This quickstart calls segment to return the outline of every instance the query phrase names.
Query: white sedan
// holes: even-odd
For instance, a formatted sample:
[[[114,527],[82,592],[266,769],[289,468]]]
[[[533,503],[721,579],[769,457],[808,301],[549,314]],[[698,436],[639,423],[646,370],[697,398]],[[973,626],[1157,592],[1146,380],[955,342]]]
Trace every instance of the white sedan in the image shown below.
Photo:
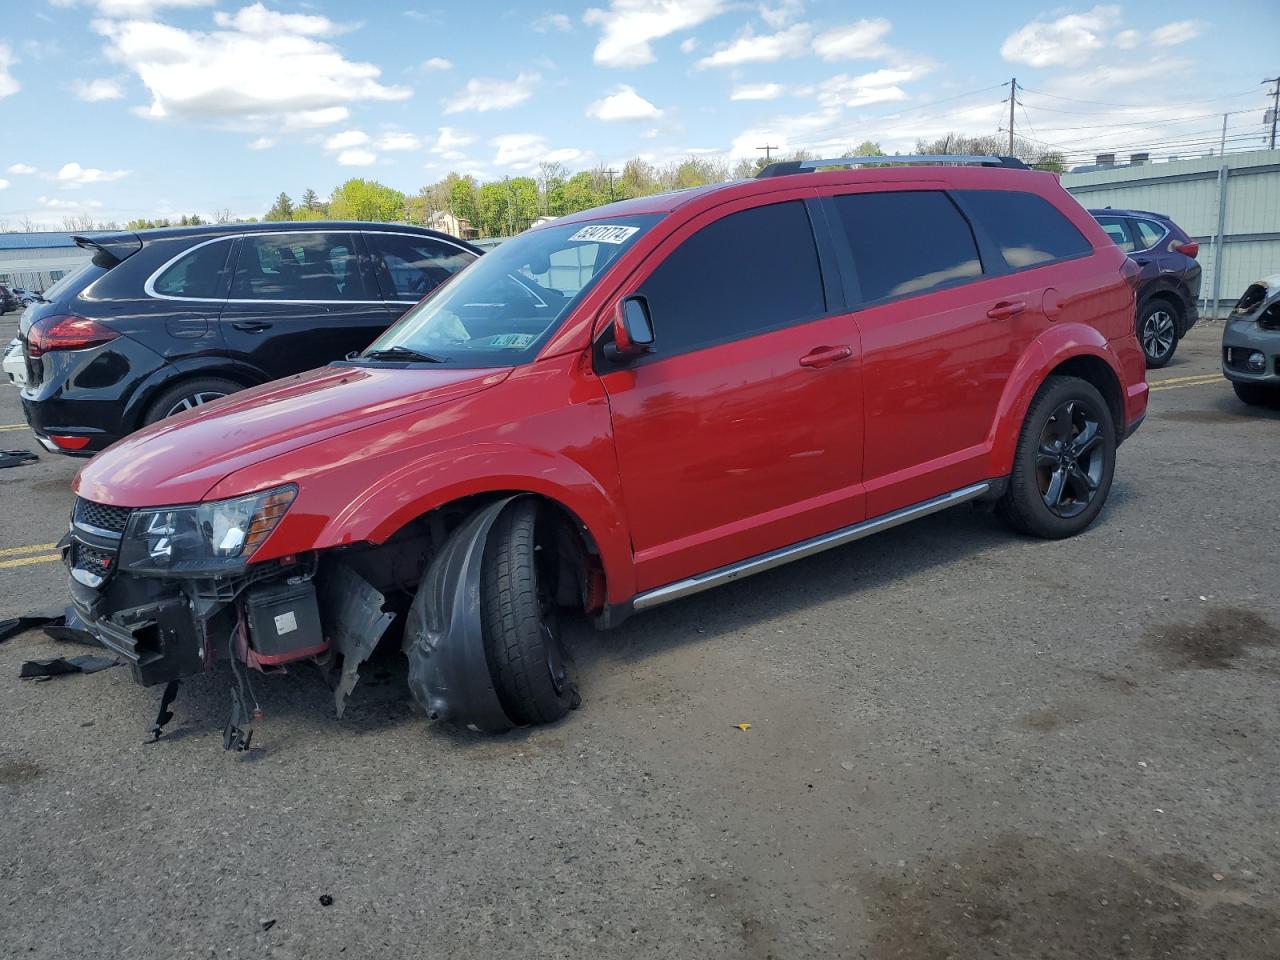
[[[26,383],[26,367],[20,339],[13,338],[5,350],[3,360],[3,370],[11,384],[20,388]]]

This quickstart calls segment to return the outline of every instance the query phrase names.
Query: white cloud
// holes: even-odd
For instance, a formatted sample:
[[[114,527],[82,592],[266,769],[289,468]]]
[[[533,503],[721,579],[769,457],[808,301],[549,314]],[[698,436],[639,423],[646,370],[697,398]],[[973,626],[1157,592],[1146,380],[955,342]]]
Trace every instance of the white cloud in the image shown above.
[[[92,0],[98,12],[103,16],[121,18],[134,18],[148,16],[161,8],[192,8],[210,5],[216,0]],[[57,6],[73,6],[72,2],[53,4]]]
[[[1126,50],[1137,48],[1143,42],[1143,34],[1136,30],[1128,29],[1120,32],[1114,39],[1114,43],[1118,48]]]
[[[563,163],[568,164],[583,161],[588,155],[579,149],[569,148],[549,149],[545,137],[535,134],[509,134],[495,137],[490,142],[496,149],[494,165],[520,171],[533,169],[542,161]]]
[[[533,87],[540,79],[539,75],[520,73],[513,81],[484,78],[473,78],[467,82],[464,91],[445,101],[444,113],[448,114],[469,111],[482,112],[511,108],[529,99],[532,95]]]
[[[248,148],[252,150],[261,150],[268,149],[275,145],[275,140],[266,136],[262,136],[252,141],[248,144]]]
[[[349,26],[338,24],[324,16],[299,14],[285,14],[269,10],[259,2],[240,9],[233,15],[218,11],[214,16],[215,23],[221,27],[255,35],[266,35],[330,36],[349,30]]]
[[[115,181],[126,176],[132,171],[126,170],[105,171],[97,168],[85,168],[76,162],[68,162],[61,167],[55,176],[57,180],[67,185],[81,185],[91,183]]]
[[[688,54],[691,53],[698,48],[699,42],[697,38],[690,36],[681,41],[680,46],[680,50],[684,53]]]
[[[534,20],[530,26],[537,32],[544,33],[553,31],[566,32],[572,30],[572,22],[570,17],[563,13],[546,13]]]
[[[453,69],[453,63],[449,60],[445,58],[436,56],[423,60],[419,67],[424,71],[443,71]]]
[[[377,149],[388,151],[405,151],[418,149],[421,145],[420,139],[415,134],[404,132],[392,132],[381,135],[376,144]]]
[[[818,85],[816,100],[820,105],[830,108],[853,108],[872,104],[896,102],[907,99],[907,95],[897,84],[913,78],[910,70],[884,69],[857,76],[836,75]]]
[[[7,172],[11,174],[22,175],[27,175],[37,173],[36,167],[20,162],[16,162],[7,167]]]
[[[13,56],[11,48],[6,44],[0,42],[0,98],[16,93],[21,87],[17,80],[10,74],[10,69],[16,61]]]
[[[585,111],[589,117],[604,121],[627,121],[647,119],[655,119],[663,115],[663,111],[641,96],[630,85],[620,85],[609,95],[592,103]]]
[[[601,27],[601,35],[593,54],[594,63],[612,67],[632,67],[653,62],[652,41],[692,28],[724,12],[729,7],[725,0],[612,0],[608,9],[592,8],[585,11],[583,18],[586,24]]]
[[[759,101],[772,100],[782,96],[785,91],[783,85],[776,83],[757,83],[739,85],[733,89],[730,99],[736,101]]]
[[[98,78],[90,81],[74,81],[72,85],[73,92],[78,99],[89,102],[119,99],[124,98],[124,91],[119,81],[107,78]]]
[[[374,164],[377,159],[376,155],[371,151],[357,148],[344,150],[338,154],[337,161],[341,166],[366,166]]]
[[[764,3],[759,4],[758,11],[761,18],[767,25],[774,29],[780,29],[803,12],[804,5],[803,0],[780,0],[774,4]]]
[[[698,62],[699,67],[737,66],[745,63],[774,61],[784,58],[801,56],[806,50],[811,31],[807,24],[798,24],[790,28],[768,35],[755,35],[749,29],[732,42],[721,46]]]
[[[316,128],[341,122],[349,118],[350,112],[346,107],[336,106],[321,109],[295,112],[287,114],[284,119],[286,128],[301,129]]]
[[[86,208],[99,208],[103,206],[102,202],[94,200],[80,201],[64,200],[40,196],[37,201],[43,206],[52,210],[82,210]]]
[[[1006,38],[1001,47],[1001,55],[1006,61],[1036,67],[1056,66],[1080,63],[1106,43],[1104,34],[1118,23],[1121,15],[1121,7],[1112,5],[1099,5],[1084,13],[1065,15],[1054,20],[1036,20],[1027,24]]]
[[[6,189],[10,186],[10,182],[6,179],[0,178],[0,190]]]
[[[1200,22],[1192,20],[1171,22],[1156,28],[1152,33],[1152,39],[1155,44],[1161,46],[1171,46],[1183,43],[1195,38],[1200,34],[1202,27]]]
[[[467,132],[456,128],[446,126],[439,128],[437,137],[430,147],[431,151],[439,155],[442,159],[456,162],[466,159],[466,155],[461,149],[474,143],[474,136]]]
[[[830,61],[845,59],[862,59],[880,56],[887,52],[882,40],[892,28],[891,22],[884,18],[864,19],[828,30],[813,39],[813,50],[824,59]]]
[[[347,60],[335,46],[316,38],[317,31],[340,29],[321,17],[272,14],[265,9],[242,20],[251,30],[227,29],[210,32],[189,31],[150,20],[93,21],[93,29],[108,39],[105,55],[135,71],[153,97],[147,113],[151,117],[262,119],[307,114],[365,100],[400,100],[411,95],[409,88],[379,84],[380,69],[372,64]],[[235,24],[245,11],[225,20],[226,25]]]
[[[335,151],[358,146],[362,146],[370,142],[370,136],[361,130],[350,129],[331,136],[324,143],[324,149],[331,151]]]

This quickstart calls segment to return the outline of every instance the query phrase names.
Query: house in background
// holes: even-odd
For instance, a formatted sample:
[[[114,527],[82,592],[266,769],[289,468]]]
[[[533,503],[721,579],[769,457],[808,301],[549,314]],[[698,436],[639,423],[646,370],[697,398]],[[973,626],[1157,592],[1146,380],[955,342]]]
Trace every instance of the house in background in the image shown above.
[[[479,230],[473,227],[470,220],[466,218],[460,218],[447,211],[432,211],[426,218],[422,225],[429,229],[436,230],[466,240],[471,240],[479,236]]]
[[[77,269],[90,259],[91,253],[76,246],[71,233],[55,232],[36,232],[32,233],[0,233],[0,285],[42,292],[65,275]]]

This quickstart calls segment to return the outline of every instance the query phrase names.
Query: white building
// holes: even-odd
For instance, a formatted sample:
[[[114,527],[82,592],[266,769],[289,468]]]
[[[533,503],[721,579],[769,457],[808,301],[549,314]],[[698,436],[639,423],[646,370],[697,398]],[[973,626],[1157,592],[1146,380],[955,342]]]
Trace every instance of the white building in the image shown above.
[[[77,269],[89,259],[92,254],[77,247],[69,233],[51,232],[30,233],[0,233],[0,285],[42,292],[66,274]]]

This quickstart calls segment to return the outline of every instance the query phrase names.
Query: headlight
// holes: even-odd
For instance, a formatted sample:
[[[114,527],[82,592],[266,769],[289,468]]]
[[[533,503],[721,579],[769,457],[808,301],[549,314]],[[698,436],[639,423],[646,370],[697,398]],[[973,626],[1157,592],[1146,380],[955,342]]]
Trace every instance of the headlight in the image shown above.
[[[137,510],[130,515],[121,547],[119,569],[133,573],[201,576],[235,572],[242,569],[257,548],[273,530],[296,496],[296,487],[285,486],[238,498],[182,506]]]

